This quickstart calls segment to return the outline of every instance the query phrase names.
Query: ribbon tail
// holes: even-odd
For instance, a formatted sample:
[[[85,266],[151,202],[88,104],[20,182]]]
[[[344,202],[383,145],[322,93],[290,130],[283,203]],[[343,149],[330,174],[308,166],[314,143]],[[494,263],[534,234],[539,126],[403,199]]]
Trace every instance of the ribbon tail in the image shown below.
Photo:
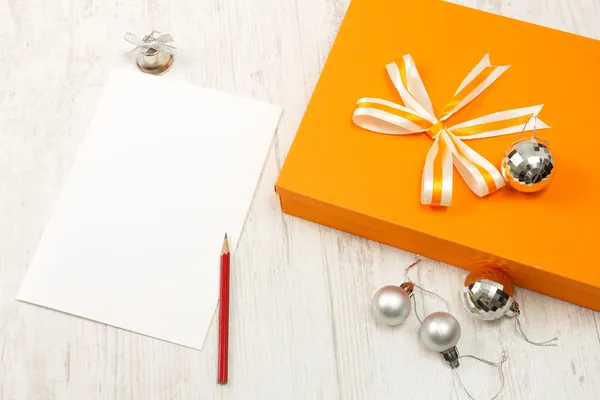
[[[492,66],[490,61],[489,54],[485,54],[483,58],[479,62],[470,72],[461,83],[458,88],[454,94],[456,96],[459,92],[463,90],[465,86],[475,79],[485,68]]]
[[[168,44],[157,42],[156,42],[149,46],[149,47],[153,48],[159,51],[163,51],[173,55],[176,54],[177,48],[174,46]]]
[[[128,42],[136,46],[139,46],[142,42],[142,40],[136,35],[131,32],[129,32],[127,31],[124,36],[124,39]]]
[[[440,134],[435,140],[426,157],[422,179],[422,183],[421,200],[422,204],[437,206],[450,206],[452,199],[452,181],[453,177],[452,156],[452,152],[445,138]]]
[[[173,42],[174,40],[172,36],[173,35],[166,33],[168,34],[161,34],[157,39],[158,42],[164,43]]]
[[[534,130],[545,129],[550,127],[539,119],[531,117],[536,117],[542,109],[543,105],[538,105],[494,113],[455,125],[446,129],[462,140],[469,140],[493,137]]]
[[[451,133],[443,131],[441,135],[446,138],[453,156],[453,163],[471,190],[478,196],[482,197],[494,192],[506,184],[501,174],[494,165]]]
[[[489,57],[486,55],[468,75],[462,83],[451,101],[443,108],[438,117],[439,121],[444,121],[473,100],[481,94],[501,76],[511,66],[490,66]]]

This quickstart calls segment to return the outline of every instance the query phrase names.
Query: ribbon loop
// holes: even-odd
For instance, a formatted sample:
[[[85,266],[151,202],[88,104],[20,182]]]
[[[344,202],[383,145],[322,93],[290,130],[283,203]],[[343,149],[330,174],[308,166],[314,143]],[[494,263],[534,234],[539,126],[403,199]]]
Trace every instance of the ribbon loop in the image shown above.
[[[422,179],[421,202],[426,205],[449,206],[452,198],[452,178],[454,165],[471,190],[480,197],[487,195],[504,186],[505,182],[497,168],[486,159],[464,143],[463,140],[480,139],[534,130],[535,124],[530,121],[532,116],[537,116],[543,105],[520,108],[494,113],[449,127],[444,122],[454,114],[481,94],[507,70],[510,66],[492,66],[486,54],[459,86],[454,96],[436,117],[429,97],[411,55],[405,55],[399,63],[391,63],[387,65],[387,71],[405,106],[375,98],[362,98],[358,100],[353,116],[354,123],[365,129],[380,133],[401,135],[426,132],[434,141],[426,156]],[[550,128],[538,119],[536,129]]]

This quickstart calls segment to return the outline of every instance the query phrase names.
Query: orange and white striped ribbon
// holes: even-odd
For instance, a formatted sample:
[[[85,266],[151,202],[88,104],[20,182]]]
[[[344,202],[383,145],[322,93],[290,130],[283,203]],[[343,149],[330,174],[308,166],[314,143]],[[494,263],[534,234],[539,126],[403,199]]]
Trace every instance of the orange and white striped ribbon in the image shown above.
[[[411,55],[405,55],[399,63],[391,63],[387,65],[388,74],[404,102],[404,106],[378,98],[360,98],[353,115],[353,122],[365,129],[384,134],[401,135],[426,132],[434,141],[425,159],[422,182],[421,202],[428,205],[449,206],[452,198],[452,178],[454,165],[472,191],[482,197],[504,186],[505,182],[499,170],[486,159],[463,142],[467,140],[480,139],[534,130],[548,128],[541,120],[534,121],[529,118],[539,113],[544,105],[533,106],[498,112],[448,127],[444,124],[447,119],[482,93],[507,70],[510,66],[492,66],[486,54],[461,83],[454,96],[437,116]]]

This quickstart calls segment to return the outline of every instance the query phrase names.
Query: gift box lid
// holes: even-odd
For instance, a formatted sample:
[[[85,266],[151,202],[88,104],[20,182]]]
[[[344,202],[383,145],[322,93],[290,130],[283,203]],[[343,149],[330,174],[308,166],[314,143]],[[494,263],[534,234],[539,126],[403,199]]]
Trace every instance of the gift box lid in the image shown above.
[[[594,131],[599,107],[600,80],[596,79],[595,69],[600,59],[600,42],[587,38],[436,0],[353,0],[346,15],[276,184],[276,189],[281,198],[309,205],[313,213],[331,213],[347,218],[359,218],[361,224],[386,230],[391,226],[402,227],[543,271],[557,278],[578,282],[598,288],[600,308],[600,269],[593,263],[597,241],[595,232],[599,225],[600,186],[599,137]],[[425,133],[398,136],[373,133],[353,124],[352,115],[359,97],[375,97],[403,104],[386,71],[386,64],[400,60],[405,53],[412,55],[436,112],[449,101],[464,78],[486,53],[494,65],[511,65],[510,69],[481,95],[449,119],[453,124],[498,111],[544,104],[539,117],[552,128],[538,131],[538,136],[549,141],[556,165],[554,180],[547,189],[535,194],[520,193],[507,186],[483,198],[474,195],[454,168],[452,204],[446,208],[421,205],[420,198],[422,172],[426,154],[434,141]],[[513,135],[468,141],[471,147],[498,167],[506,151],[519,135]]]

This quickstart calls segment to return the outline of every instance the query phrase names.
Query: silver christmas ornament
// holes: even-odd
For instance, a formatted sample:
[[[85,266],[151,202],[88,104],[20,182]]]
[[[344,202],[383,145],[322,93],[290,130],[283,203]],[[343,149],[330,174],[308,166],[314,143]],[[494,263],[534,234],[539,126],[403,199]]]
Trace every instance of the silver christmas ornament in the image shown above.
[[[487,280],[481,280],[464,288],[463,293],[463,298],[467,309],[474,316],[480,319],[489,321],[498,319],[504,316],[512,317],[519,312],[519,308],[518,303],[514,301],[514,298],[503,290],[503,286],[499,283]]]
[[[513,317],[519,313],[519,305],[514,299],[514,287],[509,276],[499,269],[489,268],[482,268],[472,272],[467,276],[462,293],[462,295],[466,309],[474,316],[482,320],[495,320],[504,316]]]
[[[174,56],[176,49],[173,38],[170,34],[162,34],[154,29],[151,33],[141,38],[130,32],[126,32],[124,39],[137,47],[126,54],[130,59],[135,59],[138,67],[143,72],[155,75],[160,75],[168,71],[172,65],[174,60]]]
[[[514,317],[515,330],[519,337],[531,344],[539,346],[556,346],[557,336],[541,342],[531,340],[524,332],[519,318],[521,313],[519,305],[514,298],[514,286],[509,275],[497,266],[489,266],[483,266],[472,271],[465,280],[464,286],[462,290],[462,296],[466,309],[474,316],[480,319],[489,321],[498,319],[504,316],[509,317]]]
[[[423,321],[419,332],[421,340],[425,346],[434,351],[441,353],[445,360],[449,362],[451,368],[457,368],[459,365],[458,357],[459,359],[458,351],[456,347],[461,335],[461,328],[457,318],[446,312],[434,312],[426,317]]]
[[[515,142],[507,152],[502,162],[501,167],[502,174],[504,178],[510,186],[520,191],[529,193],[539,191],[547,187],[554,177],[554,160],[552,154],[547,146],[547,143],[534,137],[530,139],[522,140]]]
[[[377,319],[381,322],[391,326],[402,324],[408,317],[412,309],[411,298],[413,291],[414,285],[408,281],[399,286],[392,285],[383,287],[376,292],[373,298],[372,304],[374,313]]]

